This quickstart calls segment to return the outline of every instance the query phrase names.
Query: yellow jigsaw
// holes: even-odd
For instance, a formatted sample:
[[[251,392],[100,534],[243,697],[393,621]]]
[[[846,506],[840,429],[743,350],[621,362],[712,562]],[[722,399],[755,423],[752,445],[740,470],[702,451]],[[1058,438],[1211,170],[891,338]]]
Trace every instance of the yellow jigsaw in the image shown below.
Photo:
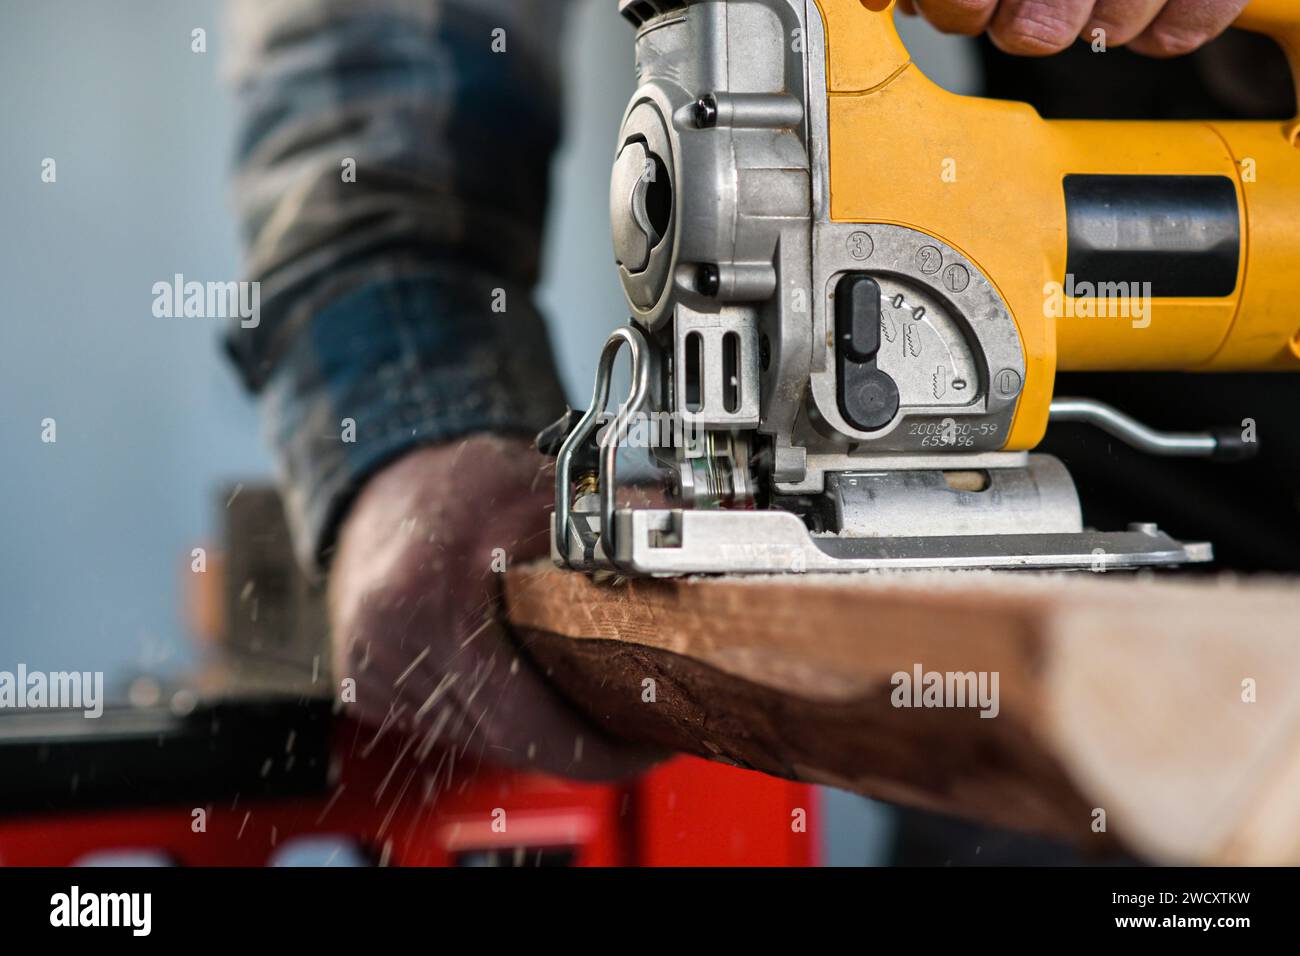
[[[1300,370],[1300,329],[1294,279],[1300,259],[1300,123],[1046,121],[1026,104],[958,96],[935,85],[912,63],[895,27],[892,3],[851,0],[623,0],[619,9],[636,27],[637,90],[623,119],[610,186],[614,252],[632,320],[604,345],[592,406],[557,423],[542,442],[559,455],[553,557],[567,566],[645,574],[745,573],[935,567],[1117,568],[1210,561],[1209,543],[1176,541],[1149,523],[1103,533],[1085,527],[1073,480],[1057,458],[1032,453],[1051,420],[1085,421],[1153,454],[1241,457],[1253,449],[1239,430],[1165,434],[1097,401],[1053,397],[1059,370]],[[619,496],[619,450],[643,446],[671,477],[671,501],[655,507],[631,507]],[[1272,35],[1293,59],[1300,54],[1300,11],[1288,0],[1254,0],[1237,25]],[[606,414],[613,364],[625,348],[631,358],[632,388],[615,415]]]

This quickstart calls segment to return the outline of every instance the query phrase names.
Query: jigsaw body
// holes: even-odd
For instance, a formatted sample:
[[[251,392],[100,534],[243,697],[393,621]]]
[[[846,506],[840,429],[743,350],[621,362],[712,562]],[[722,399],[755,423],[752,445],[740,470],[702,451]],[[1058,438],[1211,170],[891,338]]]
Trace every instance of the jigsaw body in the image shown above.
[[[636,61],[640,85],[623,120],[610,189],[615,255],[633,320],[606,343],[591,409],[558,424],[549,440],[559,456],[553,554],[564,565],[650,574],[805,571],[932,567],[1134,567],[1210,560],[1208,544],[1176,542],[1149,524],[1109,533],[1085,529],[1072,479],[1057,459],[1031,453],[1051,419],[1089,421],[1152,453],[1232,457],[1248,452],[1239,431],[1158,434],[1099,402],[1053,398],[1054,372],[1062,370],[1300,370],[1300,334],[1292,280],[1300,255],[1300,169],[1295,122],[1048,122],[1025,104],[960,97],[936,87],[911,63],[894,27],[892,5],[840,0],[622,0],[621,10],[637,26]],[[619,499],[618,449],[646,443],[673,480],[669,505],[632,508]],[[1300,16],[1283,0],[1254,0],[1240,24],[1273,34],[1293,56],[1300,51]],[[632,357],[632,391],[612,418],[606,414],[613,363],[625,347]]]

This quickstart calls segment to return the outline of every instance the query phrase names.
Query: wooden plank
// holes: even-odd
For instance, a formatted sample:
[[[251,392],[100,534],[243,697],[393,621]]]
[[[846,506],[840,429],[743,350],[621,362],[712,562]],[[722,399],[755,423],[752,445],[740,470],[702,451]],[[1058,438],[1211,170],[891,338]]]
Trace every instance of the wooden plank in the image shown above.
[[[509,618],[528,650],[578,706],[611,733],[706,756],[784,777],[838,786],[877,798],[1069,839],[1089,851],[1112,852],[1118,842],[1149,859],[1174,862],[1300,863],[1300,588],[1292,581],[1244,583],[1228,579],[961,572],[595,581],[540,563],[511,571],[508,582]],[[897,706],[918,666],[922,673],[983,674],[990,700],[996,674],[996,716],[981,716],[979,707]]]

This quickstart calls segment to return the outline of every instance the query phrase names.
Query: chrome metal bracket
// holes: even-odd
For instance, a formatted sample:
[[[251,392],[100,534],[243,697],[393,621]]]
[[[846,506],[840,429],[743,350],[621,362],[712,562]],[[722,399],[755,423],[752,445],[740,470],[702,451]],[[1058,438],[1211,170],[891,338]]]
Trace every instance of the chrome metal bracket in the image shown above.
[[[622,405],[600,442],[601,451],[598,477],[599,523],[595,541],[577,542],[585,553],[590,553],[593,559],[617,564],[617,523],[614,519],[617,487],[616,460],[620,438],[625,435],[632,416],[640,412],[648,397],[650,378],[650,356],[648,343],[642,333],[631,325],[614,330],[606,341],[600,356],[592,401],[588,409],[562,444],[557,457],[555,519],[552,531],[552,551],[557,563],[577,567],[571,556],[571,534],[580,535],[572,526],[572,498],[574,493],[572,467],[575,451],[591,438],[599,426],[601,417],[607,409],[614,362],[625,345],[629,350],[631,361],[631,384],[628,398]],[[587,533],[593,530],[588,522]]]

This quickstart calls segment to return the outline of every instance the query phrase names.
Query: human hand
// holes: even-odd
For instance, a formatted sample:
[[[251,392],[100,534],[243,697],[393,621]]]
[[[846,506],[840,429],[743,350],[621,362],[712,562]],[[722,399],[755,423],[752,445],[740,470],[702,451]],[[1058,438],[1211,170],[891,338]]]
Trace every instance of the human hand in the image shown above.
[[[987,30],[993,43],[1006,52],[1037,57],[1060,52],[1081,36],[1090,41],[1097,29],[1104,30],[1108,47],[1124,46],[1149,56],[1166,57],[1189,53],[1221,34],[1240,15],[1248,0],[899,0],[899,9],[908,14],[921,14],[942,32],[976,35]]]
[[[495,762],[586,778],[619,777],[646,768],[652,756],[610,740],[588,724],[552,689],[513,642],[496,616],[503,585],[500,560],[525,561],[548,553],[554,486],[546,460],[522,440],[484,435],[411,452],[369,480],[343,524],[328,586],[336,682],[350,676],[356,680],[355,712],[366,724],[412,734],[417,757],[436,746],[453,746]]]

